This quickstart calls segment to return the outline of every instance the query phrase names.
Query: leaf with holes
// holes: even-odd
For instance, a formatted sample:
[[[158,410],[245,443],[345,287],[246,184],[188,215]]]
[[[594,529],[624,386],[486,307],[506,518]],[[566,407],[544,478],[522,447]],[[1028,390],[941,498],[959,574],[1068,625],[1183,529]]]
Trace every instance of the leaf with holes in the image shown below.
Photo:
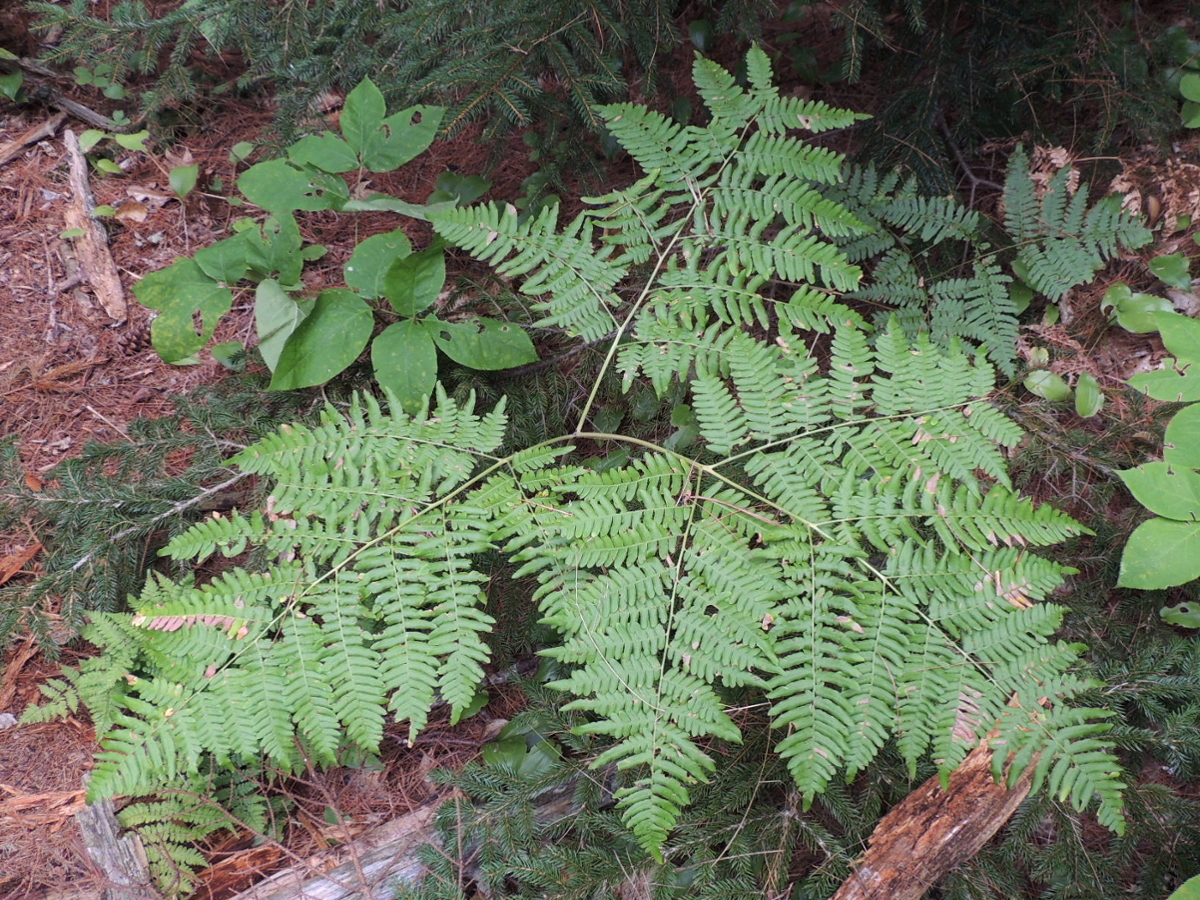
[[[465,322],[457,323],[442,322],[434,319],[425,319],[422,323],[429,332],[438,348],[457,363],[479,370],[500,370],[536,361],[537,353],[527,333],[520,326],[483,317],[476,317]]]
[[[168,268],[147,275],[133,290],[140,304],[161,311],[151,326],[152,345],[163,360],[170,363],[194,363],[193,356],[203,348],[211,337],[219,320],[232,306],[232,291],[210,278],[192,259],[181,258]]]
[[[1155,514],[1172,519],[1191,522],[1200,520],[1200,474],[1188,468],[1175,468],[1166,462],[1151,462],[1133,469],[1117,472],[1120,477],[1137,501]]]
[[[370,79],[366,79],[350,92],[346,100],[340,122],[342,133],[364,168],[374,172],[390,171],[406,163],[425,150],[432,143],[442,116],[441,108],[428,106],[415,106],[386,118],[386,105],[382,94]]]
[[[276,213],[303,210],[309,211],[339,209],[350,198],[346,183],[336,176],[311,167],[298,167],[289,160],[271,160],[251,166],[238,178],[238,187],[248,201],[267,211]]]

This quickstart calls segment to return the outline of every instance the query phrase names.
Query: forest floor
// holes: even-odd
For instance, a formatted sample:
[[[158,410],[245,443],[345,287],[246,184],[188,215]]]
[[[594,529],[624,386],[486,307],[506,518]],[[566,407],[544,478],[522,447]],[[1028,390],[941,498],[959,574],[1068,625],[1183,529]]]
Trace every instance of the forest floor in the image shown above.
[[[150,313],[133,299],[136,280],[227,235],[231,221],[250,212],[227,201],[238,174],[229,149],[239,141],[256,141],[270,129],[271,112],[264,102],[228,97],[170,149],[113,154],[124,174],[90,178],[96,202],[118,209],[107,221],[108,247],[124,290],[124,313],[113,317],[80,273],[64,216],[73,198],[64,163],[64,129],[80,132],[90,126],[70,116],[53,131],[21,147],[0,169],[0,435],[16,436],[26,483],[36,490],[63,459],[79,454],[86,442],[122,440],[130,420],[171,413],[173,398],[228,374],[210,355],[191,368],[164,364],[149,346]],[[80,652],[66,647],[59,662],[46,661],[27,640],[6,649],[0,681],[0,896],[13,900],[87,893],[100,885],[71,821],[83,804],[82,781],[96,749],[94,732],[84,717],[45,725],[4,727],[39,695],[37,687]],[[486,713],[454,728],[436,720],[413,748],[389,741],[384,770],[367,783],[342,771],[326,774],[297,787],[297,813],[281,846],[256,858],[257,871],[264,873],[335,841],[321,811],[334,806],[357,822],[370,823],[394,817],[429,799],[436,789],[426,776],[436,766],[458,766],[469,760],[520,702],[515,691],[501,690]],[[1072,295],[1063,306],[1063,324],[1027,328],[1025,338],[1064,350],[1062,374],[1090,371],[1110,387],[1162,354],[1154,339],[1107,328],[1098,301],[1109,282],[1136,279],[1143,267],[1116,263],[1095,285]],[[517,133],[497,155],[468,130],[434,147],[398,172],[376,178],[373,188],[422,203],[442,170],[478,173],[489,159],[501,159],[489,172],[492,199],[512,199],[536,167]],[[1126,159],[1128,194],[1153,190],[1165,218],[1200,214],[1200,168],[1179,161],[1194,154],[1148,151]],[[304,221],[305,238],[330,249],[324,260],[306,270],[310,288],[337,282],[342,265],[360,239],[398,226],[394,215],[309,214]],[[38,534],[0,534],[0,582],[38,576]],[[0,109],[0,149],[50,121],[56,110],[29,103]],[[244,295],[217,331],[216,340],[253,342],[252,299]],[[173,194],[167,180],[171,165],[199,163],[200,186],[182,201]],[[68,75],[53,86],[84,105],[105,104],[97,91],[78,87]],[[213,848],[213,863],[250,853],[248,838]],[[850,96],[823,98],[858,109],[871,88],[863,85]],[[1170,252],[1190,240],[1189,233],[1162,240],[1155,252]],[[679,83],[686,84],[690,60],[686,50],[678,58]],[[417,247],[429,240],[420,223],[408,222]],[[995,195],[979,197],[986,211],[995,213]],[[988,177],[1004,172],[1002,158]]]

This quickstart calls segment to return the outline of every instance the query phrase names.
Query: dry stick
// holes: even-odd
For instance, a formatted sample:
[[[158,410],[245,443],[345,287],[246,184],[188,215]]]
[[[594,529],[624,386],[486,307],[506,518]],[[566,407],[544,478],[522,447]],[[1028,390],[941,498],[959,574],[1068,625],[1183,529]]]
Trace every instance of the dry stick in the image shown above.
[[[23,134],[0,147],[0,166],[4,165],[18,156],[30,145],[54,135],[67,119],[66,112],[61,112],[29,129]]]
[[[918,900],[944,875],[968,861],[1004,825],[1030,791],[1034,766],[1029,766],[1011,789],[996,783],[992,773],[992,753],[985,742],[972,751],[951,775],[947,789],[942,789],[939,777],[931,778],[893,809],[877,824],[870,839],[870,848],[831,900]]]
[[[84,278],[89,282],[105,312],[118,324],[125,322],[127,317],[126,301],[117,268],[109,251],[105,232],[94,216],[95,202],[88,181],[87,164],[74,132],[68,128],[64,133],[64,141],[69,165],[68,180],[72,193],[72,198],[65,215],[65,223],[68,230],[83,232],[75,240],[74,246]]]
[[[230,487],[251,474],[247,472],[239,472],[228,480],[212,487],[204,489],[200,494],[187,500],[178,502],[164,512],[154,517],[147,522],[134,525],[112,536],[109,540],[109,544],[115,543],[200,503],[210,497]],[[82,557],[72,565],[71,571],[75,572],[87,565],[100,551],[100,547]]]

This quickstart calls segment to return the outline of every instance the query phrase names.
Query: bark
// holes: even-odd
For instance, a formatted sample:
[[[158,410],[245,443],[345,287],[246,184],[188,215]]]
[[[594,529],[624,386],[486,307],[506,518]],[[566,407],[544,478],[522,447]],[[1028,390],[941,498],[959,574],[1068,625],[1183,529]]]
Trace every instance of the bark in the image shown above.
[[[831,900],[919,900],[936,881],[974,856],[1005,823],[1029,793],[1032,777],[1031,766],[1010,790],[996,783],[992,775],[992,754],[985,743],[971,752],[952,776],[945,791],[937,777],[930,779],[880,820],[871,837],[869,850]]]

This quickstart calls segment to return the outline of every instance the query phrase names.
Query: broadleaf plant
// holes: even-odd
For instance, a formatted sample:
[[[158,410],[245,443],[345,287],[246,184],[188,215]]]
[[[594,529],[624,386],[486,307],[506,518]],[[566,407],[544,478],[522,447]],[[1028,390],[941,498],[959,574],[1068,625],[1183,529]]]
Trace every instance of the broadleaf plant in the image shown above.
[[[1191,403],[1174,415],[1165,432],[1163,462],[1153,462],[1119,473],[1136,500],[1156,515],[1136,528],[1123,551],[1118,585],[1148,590],[1172,587],[1200,578],[1200,403],[1200,337],[1200,321],[1172,311],[1157,311],[1147,315],[1171,356],[1165,360],[1162,369],[1135,375],[1129,383],[1158,401]]]
[[[160,312],[151,328],[152,345],[165,361],[181,365],[198,363],[198,353],[209,344],[219,321],[232,307],[234,286],[245,280],[256,281],[255,318],[260,355],[272,373],[271,390],[290,390],[323,384],[353,364],[372,341],[376,318],[395,319],[374,341],[371,356],[377,382],[394,393],[410,414],[420,410],[435,386],[438,349],[460,364],[478,369],[506,369],[536,360],[536,352],[525,330],[513,324],[477,317],[461,322],[443,322],[426,312],[444,288],[445,270],[441,244],[416,253],[402,229],[363,240],[343,269],[346,287],[304,296],[303,264],[324,254],[321,246],[304,246],[294,211],[383,209],[418,218],[480,190],[481,179],[442,179],[425,206],[378,194],[355,200],[343,174],[391,171],[425,151],[436,135],[442,112],[438,107],[418,106],[388,116],[382,94],[369,79],[348,94],[340,122],[341,137],[330,132],[304,137],[289,147],[284,158],[252,165],[238,180],[245,198],[271,214],[260,224],[241,219],[236,234],[143,279],[134,289],[139,302]]]
[[[746,60],[747,88],[710,60],[698,59],[693,73],[711,118],[706,126],[684,126],[634,103],[599,108],[609,130],[647,174],[628,188],[595,198],[565,227],[551,205],[526,218],[498,204],[429,213],[438,234],[517,280],[543,325],[609,344],[608,362],[634,383],[688,396],[693,453],[598,428],[594,388],[573,431],[515,451],[506,448],[505,401],[480,412],[435,386],[436,406],[409,415],[395,396],[328,409],[319,425],[289,427],[238,454],[231,463],[273,485],[265,507],[207,519],[171,541],[164,553],[179,560],[255,552],[260,567],[234,566],[202,586],[151,579],[130,616],[98,615],[88,636],[107,652],[84,663],[91,683],[109,684],[107,727],[90,787],[92,797],[143,792],[210,759],[223,764],[262,757],[283,771],[336,762],[341,748],[377,752],[389,716],[419,734],[438,696],[459,716],[472,707],[489,657],[488,557],[505,558],[559,641],[545,650],[561,674],[554,683],[603,748],[593,763],[620,770],[617,804],[643,850],[662,860],[695,786],[715,770],[713,742],[741,740],[737,707],[763,703],[777,732],[777,746],[806,805],[836,778],[854,778],[891,741],[912,769],[927,756],[947,775],[989,732],[999,775],[1008,760],[1080,809],[1094,802],[1102,824],[1121,830],[1121,783],[1101,710],[1069,705],[1092,682],[1076,673],[1081,646],[1053,641],[1063,610],[1044,600],[1070,570],[1033,552],[1083,530],[1068,517],[1014,493],[1002,449],[1020,440],[1020,430],[987,400],[996,376],[984,353],[888,322],[877,330],[842,300],[862,275],[831,235],[869,235],[869,226],[824,193],[842,177],[842,157],[793,135],[847,126],[859,116],[777,92],[765,53],[754,48]],[[590,468],[578,446],[612,448],[616,463]],[[912,206],[913,227],[942,227],[927,207]]]

